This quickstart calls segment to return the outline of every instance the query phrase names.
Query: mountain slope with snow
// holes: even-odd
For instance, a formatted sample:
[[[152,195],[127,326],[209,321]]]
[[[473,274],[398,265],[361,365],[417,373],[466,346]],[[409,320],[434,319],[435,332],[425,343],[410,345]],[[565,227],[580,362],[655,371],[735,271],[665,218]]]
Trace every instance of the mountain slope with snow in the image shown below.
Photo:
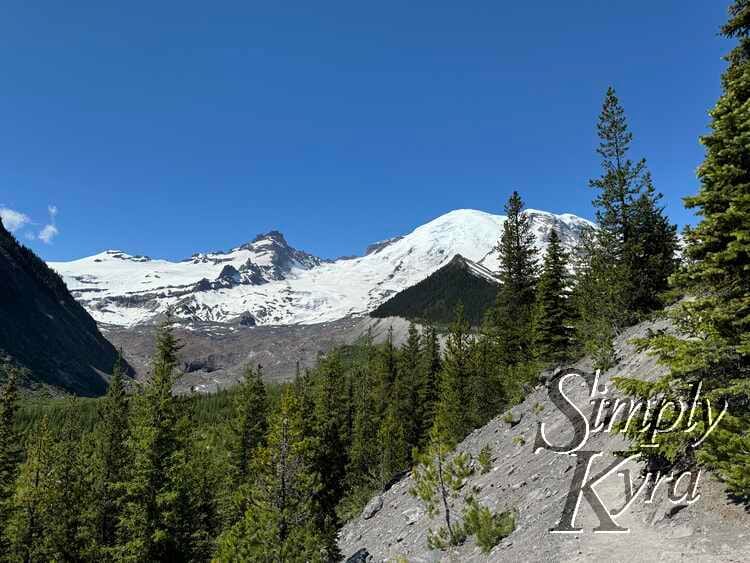
[[[128,326],[151,321],[171,308],[177,317],[188,320],[231,322],[238,320],[244,324],[312,324],[369,312],[396,293],[419,282],[446,264],[458,254],[490,271],[497,271],[498,265],[495,249],[505,217],[475,210],[455,210],[439,217],[408,234],[372,245],[365,256],[328,262],[290,247],[280,233],[274,231],[257,237],[253,242],[226,252],[201,253],[181,262],[158,260],[111,251],[74,261],[50,263],[51,267],[61,274],[72,293],[100,323]],[[539,248],[544,250],[549,231],[556,229],[566,247],[571,248],[589,222],[571,214],[558,215],[527,209]]]

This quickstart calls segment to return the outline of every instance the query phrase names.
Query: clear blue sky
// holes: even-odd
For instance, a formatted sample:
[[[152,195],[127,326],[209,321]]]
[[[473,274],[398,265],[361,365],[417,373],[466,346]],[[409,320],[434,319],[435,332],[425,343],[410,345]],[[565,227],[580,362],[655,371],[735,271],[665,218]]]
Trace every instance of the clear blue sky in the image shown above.
[[[721,57],[732,45],[717,35],[729,1],[703,0],[528,2],[493,1],[271,2],[182,2],[5,2],[0,20],[0,206],[26,215],[15,234],[47,259],[73,259],[112,247],[158,257],[184,258],[194,251],[229,248],[273,227],[284,232],[293,245],[325,257],[360,253],[369,242],[405,232],[444,212],[463,207],[499,212],[511,189],[519,189],[529,207],[592,217],[587,180],[599,172],[594,125],[606,86],[615,85],[635,133],[634,157],[646,156],[671,217],[680,225],[691,220],[680,199],[696,190],[695,170],[704,153],[696,138],[708,128],[708,111],[720,93]],[[38,234],[49,223],[57,230],[43,242]]]

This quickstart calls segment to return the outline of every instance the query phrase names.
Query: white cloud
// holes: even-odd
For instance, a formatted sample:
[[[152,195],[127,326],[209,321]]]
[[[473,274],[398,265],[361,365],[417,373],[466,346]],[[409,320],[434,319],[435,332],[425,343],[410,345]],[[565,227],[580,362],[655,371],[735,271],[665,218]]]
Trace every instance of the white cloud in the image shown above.
[[[47,244],[51,244],[52,240],[59,234],[59,232],[56,226],[51,224],[47,224],[39,233],[38,238]]]
[[[51,218],[53,219],[57,216],[58,212],[58,210],[57,206],[53,205],[49,205],[48,207],[48,211]]]
[[[30,218],[25,214],[6,207],[0,207],[0,218],[7,229],[11,232],[13,232],[21,228],[31,222]]]

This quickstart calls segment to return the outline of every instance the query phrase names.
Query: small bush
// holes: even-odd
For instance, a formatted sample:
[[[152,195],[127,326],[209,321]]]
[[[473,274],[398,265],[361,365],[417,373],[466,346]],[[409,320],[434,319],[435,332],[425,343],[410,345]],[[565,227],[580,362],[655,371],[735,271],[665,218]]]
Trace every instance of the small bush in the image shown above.
[[[498,514],[493,514],[489,508],[480,505],[474,498],[467,499],[467,507],[464,514],[464,530],[466,534],[476,536],[476,541],[483,553],[487,554],[504,538],[511,534],[514,530],[516,525],[516,516],[511,510]]]
[[[512,443],[515,445],[521,446],[525,445],[525,438],[521,435],[517,435],[512,438]]]
[[[427,539],[427,545],[430,550],[445,550],[451,547],[461,545],[466,540],[467,534],[464,526],[456,523],[452,524],[453,532],[452,538],[447,526],[442,527],[435,532],[431,529],[428,530]]]
[[[491,467],[492,459],[492,451],[489,443],[483,447],[479,453],[477,460],[479,464],[481,474],[486,474],[490,471]]]
[[[537,414],[541,413],[544,409],[545,408],[543,404],[537,402],[534,406],[533,408],[533,412],[536,414]]]

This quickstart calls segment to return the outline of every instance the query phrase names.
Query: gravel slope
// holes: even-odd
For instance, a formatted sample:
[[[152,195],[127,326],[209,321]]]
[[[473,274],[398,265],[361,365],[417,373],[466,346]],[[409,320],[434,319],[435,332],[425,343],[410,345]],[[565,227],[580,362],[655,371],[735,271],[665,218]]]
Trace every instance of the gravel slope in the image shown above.
[[[522,419],[513,429],[499,417],[467,437],[458,448],[476,456],[484,445],[490,444],[493,451],[493,468],[487,475],[474,474],[466,487],[479,487],[479,501],[497,511],[515,507],[519,514],[517,529],[488,555],[482,555],[472,539],[450,553],[426,550],[426,537],[429,527],[440,527],[440,520],[429,521],[420,502],[408,494],[412,483],[408,476],[383,494],[383,507],[369,519],[359,518],[346,525],[340,533],[340,546],[346,558],[364,547],[375,561],[394,561],[401,557],[414,562],[439,561],[621,561],[636,562],[669,561],[733,562],[750,561],[750,516],[744,508],[729,501],[721,485],[709,475],[703,475],[699,485],[701,498],[690,506],[676,507],[668,500],[665,489],[658,489],[651,504],[644,504],[643,497],[637,498],[631,509],[617,520],[619,524],[630,528],[629,534],[594,534],[591,530],[598,521],[585,500],[581,502],[577,524],[585,530],[581,534],[565,535],[548,533],[559,521],[574,472],[575,458],[545,450],[535,455],[532,450],[538,421],[545,421],[549,440],[561,444],[570,434],[569,423],[548,398],[547,389],[540,386],[512,411]],[[645,323],[629,329],[616,343],[621,360],[618,367],[602,376],[605,384],[612,375],[655,377],[661,370],[650,356],[635,352],[627,342],[629,338],[644,335],[652,323]],[[624,497],[622,480],[612,475],[596,489],[609,508],[622,506]],[[612,451],[623,449],[627,444],[621,437],[595,433],[589,440],[586,449]],[[575,379],[568,388],[576,405],[588,405],[588,387],[581,379]],[[596,462],[593,471],[606,467],[612,457]],[[524,436],[525,445],[516,445],[512,441],[515,436]],[[582,361],[577,367],[582,370],[591,367]],[[634,476],[641,468],[639,464],[633,463]]]

